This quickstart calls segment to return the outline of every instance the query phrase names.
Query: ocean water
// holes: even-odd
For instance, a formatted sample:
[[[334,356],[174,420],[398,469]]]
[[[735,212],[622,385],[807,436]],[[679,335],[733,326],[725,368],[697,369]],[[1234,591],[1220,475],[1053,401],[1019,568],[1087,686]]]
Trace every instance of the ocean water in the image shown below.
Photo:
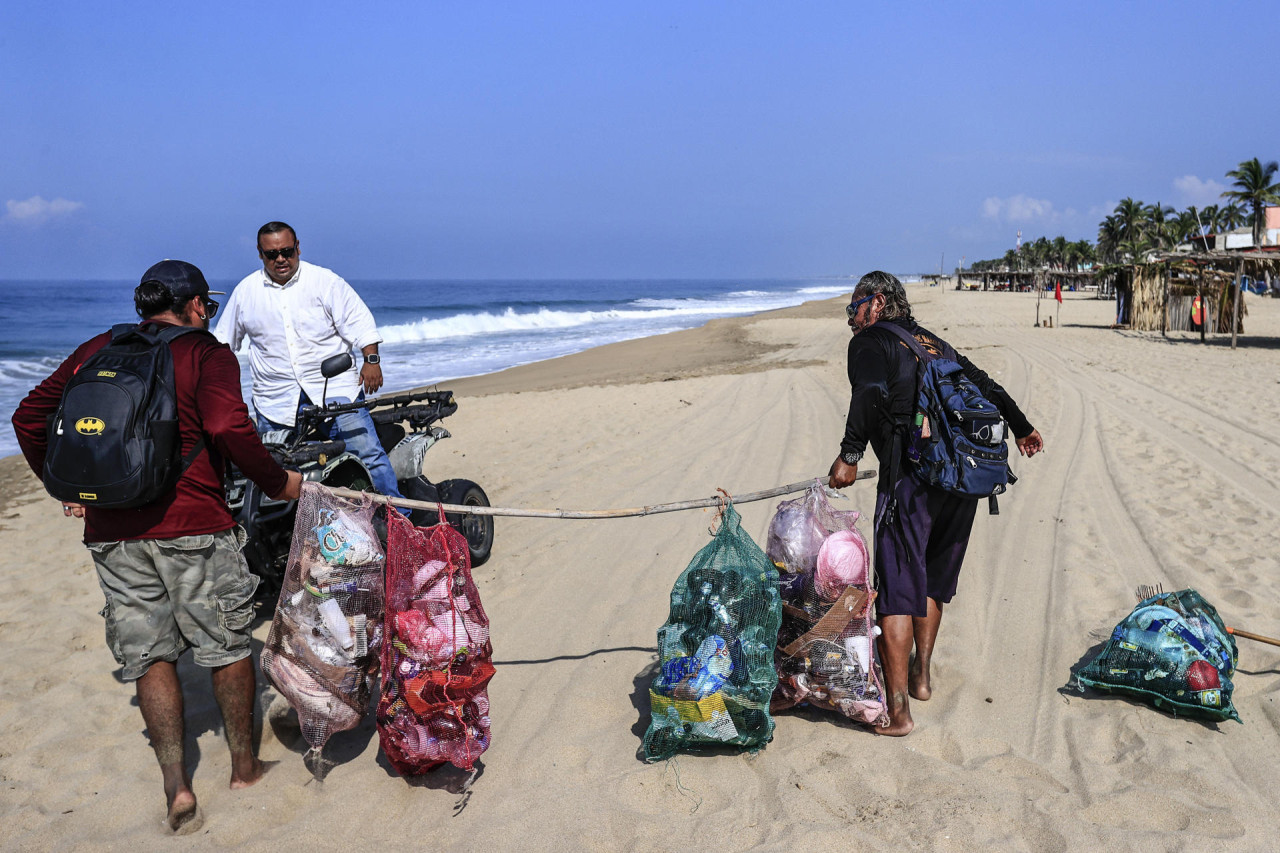
[[[384,392],[399,391],[447,379],[479,375],[576,352],[607,343],[696,327],[713,318],[751,314],[851,292],[854,281],[833,278],[793,280],[561,280],[485,281],[412,280],[350,281],[372,311],[383,336]],[[52,371],[80,343],[115,323],[136,321],[132,305],[133,281],[0,281],[0,327],[6,331],[0,342],[0,411],[6,414],[0,434],[0,457],[19,451],[7,419],[25,394]],[[211,281],[212,289],[231,291],[235,281]],[[245,399],[250,399],[246,357],[242,358]]]

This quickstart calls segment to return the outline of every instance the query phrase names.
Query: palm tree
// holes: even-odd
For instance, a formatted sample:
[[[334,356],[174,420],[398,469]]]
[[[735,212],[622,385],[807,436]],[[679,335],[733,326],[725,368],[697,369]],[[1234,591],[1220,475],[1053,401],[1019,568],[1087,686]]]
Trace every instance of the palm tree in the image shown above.
[[[1105,263],[1114,262],[1117,258],[1117,248],[1121,240],[1121,221],[1118,213],[1114,213],[1106,217],[1099,225],[1096,254],[1098,259]]]
[[[1041,236],[1029,245],[1024,245],[1024,253],[1028,253],[1029,265],[1032,269],[1043,268],[1049,264],[1051,252],[1051,245],[1046,237]]]
[[[1195,207],[1191,206],[1166,223],[1166,228],[1171,244],[1175,246],[1187,241],[1194,236],[1200,236],[1201,230],[1198,213]]]
[[[1244,212],[1238,204],[1232,203],[1219,207],[1217,219],[1218,226],[1221,231],[1229,231],[1239,227],[1244,224],[1246,220]]]
[[[1171,217],[1176,213],[1175,208],[1158,203],[1147,207],[1147,225],[1146,230],[1149,241],[1157,248],[1171,248],[1176,242],[1169,228]]]
[[[1205,233],[1216,233],[1218,229],[1219,213],[1219,209],[1218,205],[1209,205],[1200,210],[1200,221],[1206,230]]]
[[[1055,266],[1061,269],[1065,269],[1068,262],[1068,246],[1070,245],[1063,235],[1059,235],[1053,239],[1051,243],[1052,249],[1052,259]]]
[[[1203,234],[1203,215],[1193,204],[1179,214],[1180,227],[1185,228],[1187,236],[1196,235],[1198,236]]]
[[[1237,169],[1229,171],[1225,176],[1234,179],[1234,189],[1223,192],[1222,197],[1251,207],[1253,222],[1253,245],[1259,248],[1262,244],[1262,238],[1265,228],[1265,218],[1263,210],[1266,205],[1280,203],[1280,183],[1274,180],[1280,165],[1275,160],[1262,164],[1257,157],[1240,163]]]
[[[1148,252],[1155,248],[1152,243],[1146,236],[1140,236],[1122,241],[1117,247],[1118,254],[1129,263],[1134,264],[1143,263]]]
[[[1082,239],[1073,244],[1076,257],[1076,269],[1078,270],[1080,265],[1086,263],[1092,264],[1096,259],[1095,247],[1087,240]]]
[[[1119,240],[1133,240],[1141,236],[1147,229],[1150,217],[1150,209],[1140,201],[1127,197],[1120,202],[1115,209],[1114,214],[1118,219],[1119,230],[1118,234]]]

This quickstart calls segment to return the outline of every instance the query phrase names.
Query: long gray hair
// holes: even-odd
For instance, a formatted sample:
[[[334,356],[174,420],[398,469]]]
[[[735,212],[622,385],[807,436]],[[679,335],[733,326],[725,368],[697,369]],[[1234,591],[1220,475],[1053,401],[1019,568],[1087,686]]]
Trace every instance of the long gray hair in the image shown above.
[[[867,273],[860,279],[853,293],[853,300],[881,293],[885,298],[885,306],[878,319],[885,320],[895,320],[900,319],[913,320],[911,308],[904,286],[894,275],[878,270]]]

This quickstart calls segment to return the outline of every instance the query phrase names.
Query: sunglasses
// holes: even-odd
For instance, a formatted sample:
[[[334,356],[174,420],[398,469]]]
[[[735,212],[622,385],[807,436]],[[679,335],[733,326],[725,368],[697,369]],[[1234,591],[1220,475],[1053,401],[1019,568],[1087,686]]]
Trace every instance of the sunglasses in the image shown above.
[[[292,247],[287,247],[279,249],[263,250],[260,249],[261,254],[268,260],[273,261],[277,259],[277,257],[282,256],[286,259],[291,259],[297,253],[297,246]]]
[[[875,294],[873,294],[857,300],[846,306],[846,313],[848,318],[853,318],[855,317],[860,306],[874,298]]]
[[[210,319],[216,314],[219,307],[219,303],[206,297],[202,297],[206,307],[206,318]]]

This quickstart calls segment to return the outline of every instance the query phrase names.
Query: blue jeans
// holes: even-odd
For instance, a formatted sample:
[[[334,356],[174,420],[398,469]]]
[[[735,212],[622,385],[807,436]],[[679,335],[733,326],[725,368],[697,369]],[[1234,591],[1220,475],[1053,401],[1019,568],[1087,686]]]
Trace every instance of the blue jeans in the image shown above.
[[[375,426],[367,409],[362,409],[341,414],[330,423],[327,437],[331,440],[340,439],[344,441],[347,450],[357,456],[365,465],[370,472],[373,488],[380,494],[391,497],[402,498],[392,466],[378,439]],[[291,428],[267,419],[259,413],[255,413],[259,432]],[[299,408],[313,404],[305,391],[300,391]],[[348,402],[345,397],[333,397],[328,401],[341,403]],[[356,400],[362,400],[365,395],[361,391]],[[400,509],[406,516],[410,510]]]

